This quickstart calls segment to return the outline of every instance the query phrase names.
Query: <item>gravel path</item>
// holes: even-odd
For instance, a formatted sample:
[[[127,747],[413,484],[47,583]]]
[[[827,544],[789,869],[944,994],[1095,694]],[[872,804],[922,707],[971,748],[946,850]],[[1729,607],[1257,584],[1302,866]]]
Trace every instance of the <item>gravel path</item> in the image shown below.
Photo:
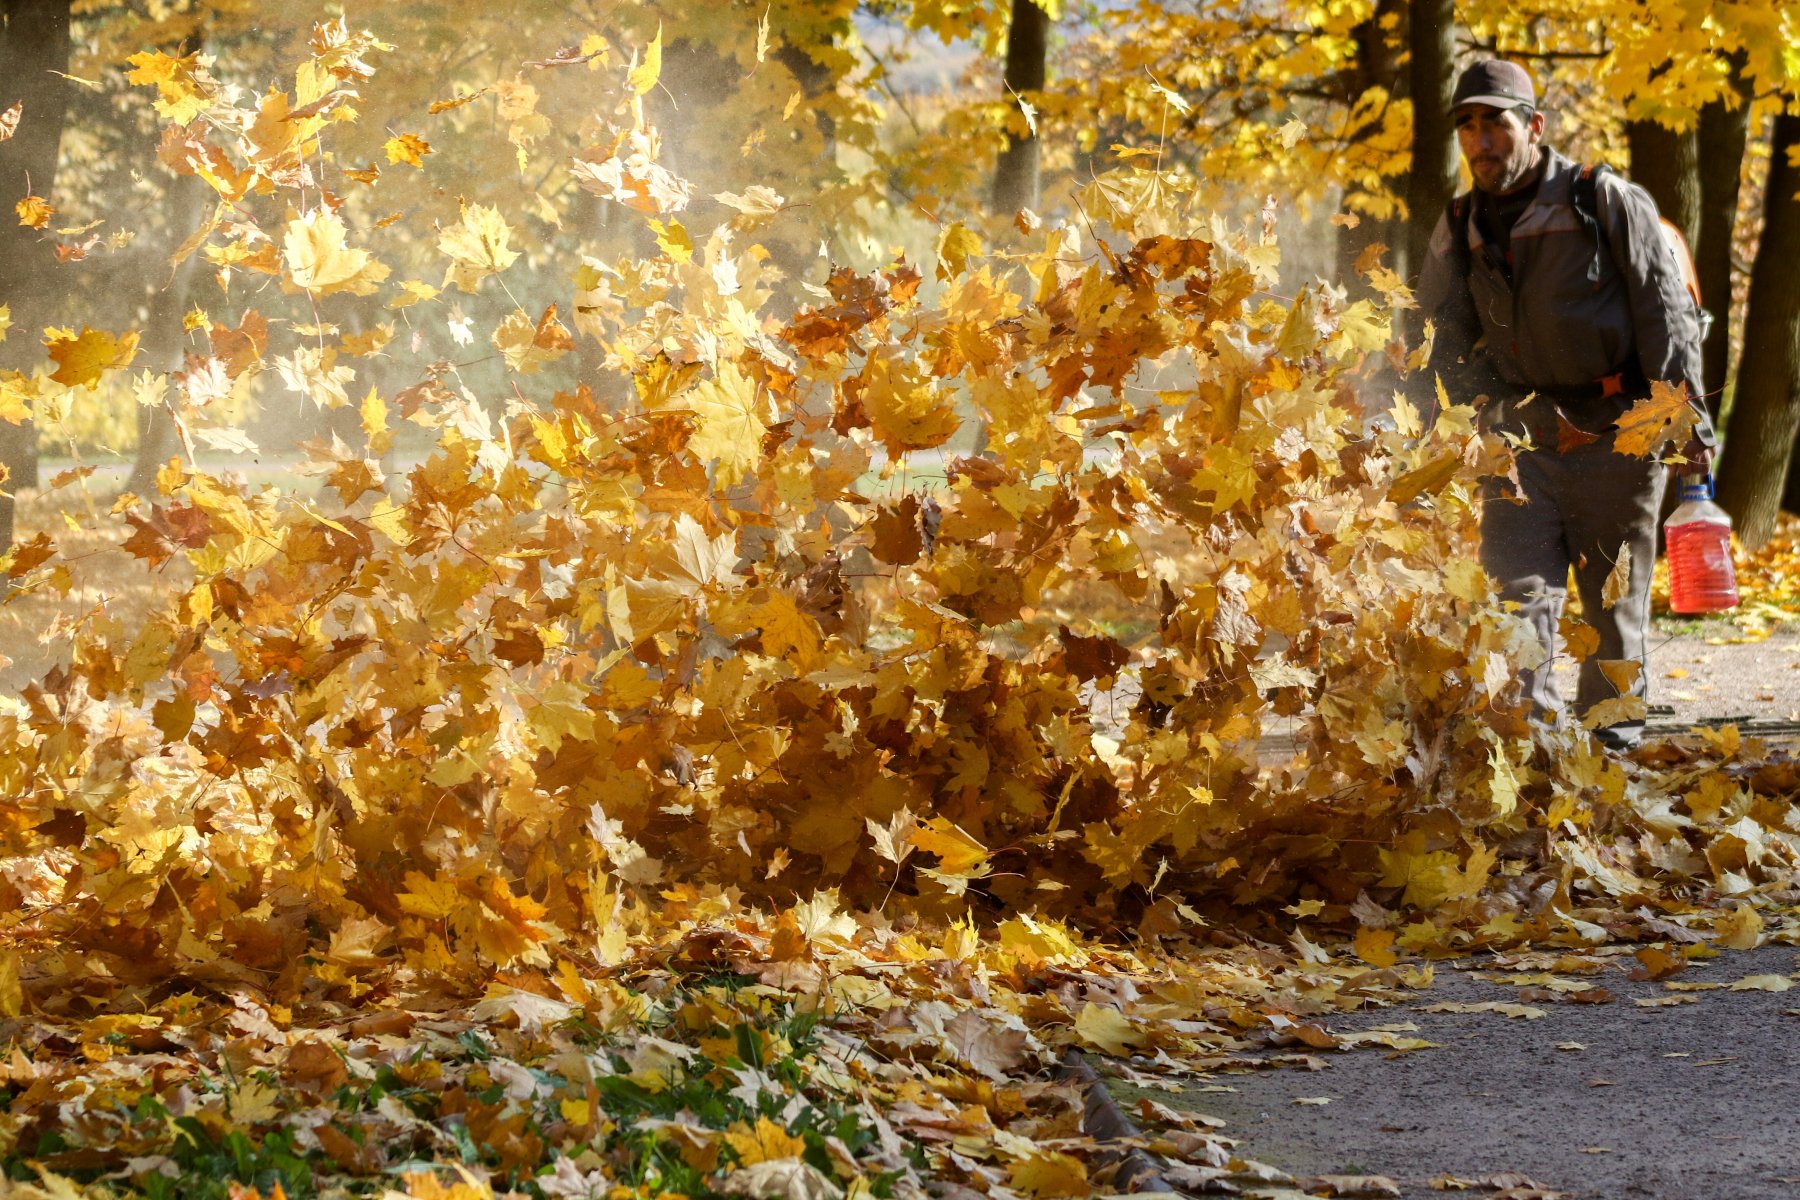
[[[1715,990],[1683,991],[1626,978],[1629,956],[1594,980],[1617,997],[1607,1004],[1573,1003],[1563,998],[1528,1000],[1533,1019],[1494,1012],[1428,1012],[1439,1003],[1520,1002],[1521,988],[1477,978],[1483,962],[1439,969],[1436,984],[1415,1004],[1331,1020],[1332,1031],[1398,1026],[1438,1047],[1387,1055],[1379,1051],[1325,1052],[1323,1071],[1285,1069],[1197,1078],[1180,1094],[1140,1093],[1224,1119],[1240,1153],[1302,1176],[1378,1174],[1394,1179],[1409,1200],[1443,1195],[1430,1182],[1446,1175],[1464,1180],[1514,1171],[1579,1200],[1748,1200],[1800,1196],[1800,1134],[1793,1123],[1800,1090],[1800,992],[1730,991],[1729,984],[1749,976],[1786,976],[1800,968],[1800,957],[1791,947],[1767,947],[1698,964],[1668,982],[1715,984]],[[1635,999],[1692,998],[1669,1007],[1639,1007]]]
[[[1649,699],[1653,707],[1652,727],[1684,729],[1689,722],[1737,718],[1760,722],[1800,723],[1800,633],[1776,632],[1763,641],[1734,643],[1724,639],[1742,636],[1726,622],[1713,621],[1696,626],[1681,626],[1679,634],[1660,626],[1651,636]]]

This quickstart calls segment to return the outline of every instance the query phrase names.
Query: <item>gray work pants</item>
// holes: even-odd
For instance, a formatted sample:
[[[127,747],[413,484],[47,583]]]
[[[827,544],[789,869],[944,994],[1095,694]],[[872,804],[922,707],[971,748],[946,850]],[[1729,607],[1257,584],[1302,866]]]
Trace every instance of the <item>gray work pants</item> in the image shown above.
[[[1541,667],[1521,673],[1527,696],[1541,717],[1560,718],[1562,701],[1551,669],[1559,652],[1558,623],[1564,608],[1570,567],[1574,568],[1584,621],[1599,631],[1600,647],[1581,664],[1576,701],[1577,714],[1620,693],[1599,669],[1600,660],[1636,660],[1642,665],[1630,695],[1646,696],[1648,623],[1658,521],[1667,468],[1658,462],[1615,453],[1610,432],[1593,443],[1560,454],[1548,447],[1518,453],[1519,503],[1510,482],[1491,478],[1484,483],[1481,525],[1481,565],[1500,585],[1502,598],[1520,603],[1520,614],[1534,626],[1550,657]],[[1628,593],[1608,610],[1601,593],[1622,544],[1630,546],[1631,567]],[[1612,726],[1604,736],[1609,742],[1632,744],[1643,734],[1641,720]]]

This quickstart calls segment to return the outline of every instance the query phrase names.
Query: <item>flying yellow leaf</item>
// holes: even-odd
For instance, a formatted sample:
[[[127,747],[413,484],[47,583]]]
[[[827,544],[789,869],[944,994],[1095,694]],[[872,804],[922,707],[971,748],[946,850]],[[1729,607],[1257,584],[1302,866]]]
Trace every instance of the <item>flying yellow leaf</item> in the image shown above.
[[[47,226],[50,219],[58,210],[44,198],[35,194],[24,197],[15,206],[20,226],[40,229]]]
[[[935,379],[917,365],[894,352],[871,353],[861,378],[861,403],[872,431],[896,457],[910,450],[931,448],[945,444],[961,424],[952,398]]]
[[[389,268],[366,251],[346,246],[347,228],[337,216],[323,207],[290,221],[284,236],[284,253],[290,281],[297,287],[323,295],[345,292],[357,295],[371,295],[389,273]]]
[[[32,402],[37,396],[36,387],[32,377],[16,371],[0,372],[0,421],[16,424],[32,419]]]
[[[464,205],[458,221],[444,230],[439,237],[438,246],[453,261],[445,274],[445,285],[453,284],[465,293],[473,293],[481,280],[506,269],[519,257],[518,252],[510,248],[510,230],[498,210],[490,205]]]
[[[1592,731],[1627,722],[1644,721],[1647,715],[1647,705],[1643,697],[1626,695],[1608,698],[1593,705],[1582,718],[1582,726]]]
[[[947,875],[977,876],[986,873],[989,852],[986,847],[944,817],[934,817],[912,834],[911,842],[917,849],[937,855],[940,860],[937,870]]]
[[[383,145],[389,164],[405,164],[422,168],[422,158],[432,152],[432,148],[424,139],[411,134],[402,134],[388,139]]]
[[[642,59],[630,72],[627,85],[636,95],[643,96],[656,86],[659,79],[662,63],[662,29],[659,23],[657,34],[645,49]]]
[[[575,344],[569,331],[557,318],[557,306],[552,303],[535,323],[523,309],[516,309],[503,320],[492,336],[492,343],[499,349],[510,369],[523,374],[535,374],[573,349]]]
[[[104,371],[128,368],[137,350],[140,336],[134,331],[115,338],[110,334],[84,326],[79,336],[67,329],[46,330],[46,344],[50,358],[57,364],[57,370],[51,374],[51,379],[70,387],[85,385],[90,391],[95,390]]]
[[[734,362],[722,362],[714,377],[701,383],[688,395],[689,403],[698,419],[698,427],[688,446],[701,460],[715,463],[715,478],[723,486],[738,484],[762,458],[762,442],[769,426],[763,417],[767,407],[754,380],[747,378]]]
[[[759,623],[764,654],[789,662],[799,674],[807,674],[821,664],[819,628],[813,618],[800,611],[793,596],[783,591],[772,591],[767,601],[755,609],[755,620]]]

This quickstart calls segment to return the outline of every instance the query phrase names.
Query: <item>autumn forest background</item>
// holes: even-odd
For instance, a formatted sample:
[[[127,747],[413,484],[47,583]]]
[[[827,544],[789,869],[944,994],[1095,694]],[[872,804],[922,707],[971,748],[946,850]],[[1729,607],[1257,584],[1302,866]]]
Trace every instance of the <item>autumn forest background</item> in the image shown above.
[[[1687,235],[1710,311],[1706,401],[1725,430],[1719,489],[1748,553],[1773,540],[1800,493],[1800,7],[1789,0],[1324,0],[382,4],[6,0],[1,53],[0,284],[0,673],[1,1165],[29,1194],[824,1195],[1084,1195],[1113,1185],[1120,1160],[1092,1137],[1067,1065],[1085,1053],[1170,1077],[1231,1063],[1250,1044],[1421,1049],[1398,1035],[1341,1040],[1322,1016],[1408,996],[1451,954],[1631,955],[1657,980],[1708,954],[1798,938],[1793,759],[1732,727],[1658,742],[1629,760],[1526,718],[1514,674],[1543,653],[1471,557],[1476,480],[1507,470],[1512,448],[1419,376],[1429,337],[1410,299],[1425,237],[1460,181],[1446,101],[1462,64],[1500,54],[1540,79],[1554,146],[1627,171]],[[1170,1177],[1243,1188],[1280,1182],[1202,1124],[1163,1139]],[[1626,452],[1672,456],[1687,440],[1683,398],[1662,388],[1627,417]],[[1585,660],[1598,639],[1571,613],[1566,653]],[[1589,723],[1644,716],[1622,695]],[[1624,691],[1639,664],[1602,663]]]

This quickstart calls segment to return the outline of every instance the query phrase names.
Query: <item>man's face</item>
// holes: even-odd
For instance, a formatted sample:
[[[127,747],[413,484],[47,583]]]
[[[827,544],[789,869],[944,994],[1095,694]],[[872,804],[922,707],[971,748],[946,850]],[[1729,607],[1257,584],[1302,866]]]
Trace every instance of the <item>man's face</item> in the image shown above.
[[[1544,115],[1540,112],[1533,113],[1528,121],[1522,120],[1518,110],[1470,104],[1456,110],[1454,118],[1461,151],[1467,161],[1476,187],[1490,194],[1504,194],[1515,190],[1527,182],[1537,163],[1539,142],[1544,128]]]

